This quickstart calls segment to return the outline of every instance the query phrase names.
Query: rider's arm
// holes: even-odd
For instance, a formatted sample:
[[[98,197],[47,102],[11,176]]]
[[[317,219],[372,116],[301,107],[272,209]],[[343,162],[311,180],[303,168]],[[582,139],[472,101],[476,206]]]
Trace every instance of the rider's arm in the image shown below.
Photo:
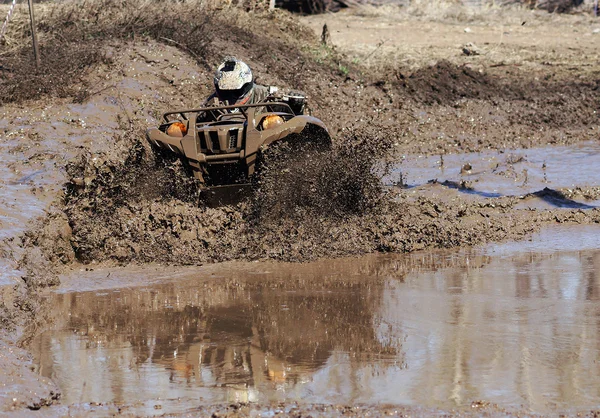
[[[202,105],[202,107],[209,107],[216,106],[220,103],[219,102],[216,92],[207,98]],[[197,122],[205,122],[210,120],[211,119],[210,115],[207,114],[207,112],[200,112],[197,117]]]

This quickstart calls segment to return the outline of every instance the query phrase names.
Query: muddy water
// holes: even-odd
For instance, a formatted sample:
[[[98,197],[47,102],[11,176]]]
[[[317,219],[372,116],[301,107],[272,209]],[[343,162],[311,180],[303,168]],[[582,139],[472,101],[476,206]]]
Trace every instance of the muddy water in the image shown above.
[[[105,118],[94,116],[93,112],[103,114],[102,107],[90,105],[86,106],[71,105],[68,111],[55,109],[50,105],[42,109],[20,110],[11,116],[6,116],[11,113],[5,108],[0,108],[0,115],[5,116],[0,122],[0,157],[3,163],[0,167],[0,286],[17,283],[21,273],[15,268],[19,250],[18,239],[28,228],[33,220],[43,215],[57,198],[66,180],[63,171],[65,161],[77,155],[72,146],[87,144],[92,148],[92,141],[99,137],[110,135],[113,128],[107,128]],[[5,256],[10,253],[10,257]]]
[[[543,412],[598,407],[600,403],[600,307],[600,228],[574,227],[546,229],[528,242],[496,245],[454,252],[426,252],[403,256],[374,256],[297,265],[261,263],[228,264],[178,270],[170,275],[166,268],[96,270],[66,278],[61,288],[51,297],[57,322],[31,344],[40,374],[55,379],[63,390],[63,403],[140,401],[141,413],[155,413],[154,405],[177,405],[177,411],[212,402],[290,400],[319,403],[393,403],[445,408],[467,408],[475,401],[486,401]]]
[[[55,193],[61,188],[56,186],[55,175],[52,166],[54,162],[51,158],[41,163],[37,162],[30,163],[30,157],[26,155],[29,147],[17,148],[22,141],[21,133],[13,136],[0,137],[0,153],[3,162],[0,166],[0,286],[17,283],[15,278],[20,275],[15,269],[15,264],[13,260],[4,258],[3,249],[11,246],[13,240],[24,232],[27,222],[43,214],[48,205],[48,193]]]
[[[579,187],[595,187],[600,185],[600,173],[596,168],[600,163],[600,145],[596,142],[585,142],[569,147],[548,147],[475,153],[443,155],[431,157],[423,157],[415,155],[406,155],[403,159],[384,180],[388,184],[401,182],[411,187],[419,186],[436,179],[439,183],[448,182],[466,193],[483,197],[518,196],[539,191],[545,188],[560,189]]]

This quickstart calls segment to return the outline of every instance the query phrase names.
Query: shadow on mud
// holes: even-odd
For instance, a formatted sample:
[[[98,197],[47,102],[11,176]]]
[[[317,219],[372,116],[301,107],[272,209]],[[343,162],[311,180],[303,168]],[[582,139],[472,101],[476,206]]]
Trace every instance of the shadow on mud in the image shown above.
[[[553,206],[558,208],[579,209],[594,209],[598,206],[590,205],[573,200],[568,197],[562,192],[547,188],[543,189],[543,190],[533,193],[527,196],[534,196],[541,199],[547,203]]]
[[[556,208],[577,209],[592,209],[597,208],[597,206],[579,202],[570,198],[563,192],[549,188],[545,188],[542,190],[521,196],[522,199],[526,199],[532,197],[538,198],[543,201]],[[468,194],[474,195],[487,198],[511,197],[509,196],[505,196],[499,193],[480,191],[472,187],[465,184],[447,180],[438,184]],[[433,181],[429,183],[436,183]]]

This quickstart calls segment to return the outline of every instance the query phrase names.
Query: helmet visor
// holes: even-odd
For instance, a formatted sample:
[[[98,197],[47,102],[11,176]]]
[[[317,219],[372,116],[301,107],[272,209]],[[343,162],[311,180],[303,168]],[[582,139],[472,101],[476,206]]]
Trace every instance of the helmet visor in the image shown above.
[[[217,89],[217,94],[220,100],[224,101],[230,104],[234,104],[235,103],[247,95],[250,91],[252,89],[253,83],[246,83],[239,89],[229,90]]]

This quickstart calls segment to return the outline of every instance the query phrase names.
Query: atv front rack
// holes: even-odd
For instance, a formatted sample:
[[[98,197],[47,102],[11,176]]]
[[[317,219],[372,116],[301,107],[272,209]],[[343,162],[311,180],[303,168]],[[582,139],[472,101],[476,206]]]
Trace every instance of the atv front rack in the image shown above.
[[[260,102],[262,103],[239,105],[218,106],[197,108],[193,109],[177,110],[163,113],[163,119],[165,123],[173,122],[173,119],[169,119],[169,116],[178,115],[184,120],[188,120],[187,114],[196,114],[221,112],[221,114],[225,114],[232,115],[238,112],[241,113],[248,121],[248,109],[253,108],[265,108],[267,112],[271,112],[286,113],[295,116],[295,114],[287,103],[283,102]],[[280,110],[275,110],[276,107]]]
[[[328,141],[330,142],[326,127],[319,119],[306,115],[296,115],[287,103],[280,101],[269,101],[255,104],[208,107],[170,111],[163,114],[163,124],[147,131],[147,137],[151,144],[160,150],[177,154],[192,170],[195,177],[205,184],[207,174],[211,184],[224,184],[233,179],[224,178],[222,182],[218,177],[223,175],[211,175],[211,172],[223,171],[223,165],[235,166],[243,175],[245,182],[254,172],[257,153],[275,142],[303,132],[309,126],[315,126],[325,132]],[[178,135],[167,135],[171,124],[183,124],[183,128]]]

